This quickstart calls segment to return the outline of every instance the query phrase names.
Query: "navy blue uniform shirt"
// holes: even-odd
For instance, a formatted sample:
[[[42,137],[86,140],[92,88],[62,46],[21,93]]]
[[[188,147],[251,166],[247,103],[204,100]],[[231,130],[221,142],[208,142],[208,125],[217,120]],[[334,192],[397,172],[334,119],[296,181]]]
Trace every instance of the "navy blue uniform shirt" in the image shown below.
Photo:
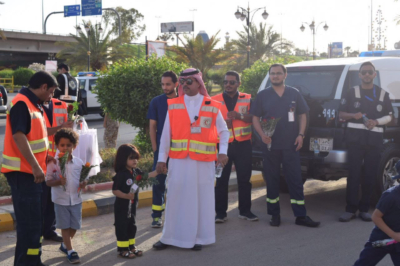
[[[258,93],[256,98],[253,102],[250,111],[252,115],[265,119],[276,118],[274,119],[281,118],[278,122],[273,136],[272,137],[271,149],[279,150],[290,149],[294,150],[296,146],[294,144],[299,132],[299,125],[297,116],[308,112],[309,108],[303,97],[297,89],[289,86],[285,86],[285,90],[281,98],[271,86]],[[289,114],[290,110],[294,110],[294,122],[289,122]]]
[[[168,109],[168,105],[167,100],[168,99],[167,95],[163,94],[152,99],[149,106],[147,117],[147,119],[151,119],[157,121],[157,132],[156,136],[157,150],[160,144],[160,139],[161,137],[164,124]]]
[[[43,105],[43,108],[45,112],[50,123],[50,126],[52,126],[53,120],[53,103],[50,99],[48,106],[47,108],[46,105]]]
[[[390,228],[395,232],[400,232],[400,187],[398,184],[397,186],[390,188],[383,193],[378,203],[376,208],[384,214],[382,218],[386,225]],[[376,226],[375,226],[370,236],[369,241],[373,242],[378,240],[389,239],[390,237],[388,236],[381,230]]]
[[[11,109],[10,114],[10,118],[12,130],[13,135],[19,131],[20,131],[26,135],[30,132],[31,128],[31,117],[27,106],[24,102],[20,101],[14,105]],[[27,88],[22,88],[19,93],[24,95],[35,105],[41,110],[43,116],[43,112],[42,103],[38,97],[32,92]]]
[[[239,92],[235,92],[237,93],[233,96],[235,97],[231,97],[224,91],[222,95],[223,95],[223,98],[228,111],[229,112],[234,111],[238,98],[239,94]]]

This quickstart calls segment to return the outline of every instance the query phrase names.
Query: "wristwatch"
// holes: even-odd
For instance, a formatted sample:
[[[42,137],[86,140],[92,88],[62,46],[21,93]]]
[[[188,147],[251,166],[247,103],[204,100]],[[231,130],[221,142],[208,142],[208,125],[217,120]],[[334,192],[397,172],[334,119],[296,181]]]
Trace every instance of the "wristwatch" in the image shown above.
[[[240,115],[240,119],[243,120],[244,120],[244,114],[242,112]]]
[[[303,134],[299,134],[300,137],[301,135],[304,140],[305,136],[304,134]]]

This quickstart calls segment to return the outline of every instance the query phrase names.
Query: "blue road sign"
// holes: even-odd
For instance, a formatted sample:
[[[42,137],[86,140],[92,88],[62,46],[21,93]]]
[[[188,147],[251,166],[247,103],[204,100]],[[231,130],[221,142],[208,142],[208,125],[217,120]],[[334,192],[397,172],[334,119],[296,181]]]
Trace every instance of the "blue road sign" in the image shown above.
[[[102,14],[102,0],[82,0],[81,4],[82,6],[82,16],[103,15]]]
[[[80,5],[70,5],[68,6],[64,6],[64,17],[75,16],[80,16]]]

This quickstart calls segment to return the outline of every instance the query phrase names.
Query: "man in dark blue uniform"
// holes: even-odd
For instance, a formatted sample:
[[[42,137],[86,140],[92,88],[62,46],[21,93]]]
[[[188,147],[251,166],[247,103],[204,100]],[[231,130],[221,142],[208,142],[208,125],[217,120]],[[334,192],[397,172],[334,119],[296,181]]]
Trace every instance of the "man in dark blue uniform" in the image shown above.
[[[147,118],[150,120],[150,137],[154,154],[154,159],[153,170],[155,170],[158,159],[158,151],[160,143],[160,140],[164,124],[168,109],[168,105],[167,100],[177,97],[176,88],[178,84],[178,79],[176,74],[172,71],[168,71],[162,74],[161,83],[164,94],[158,96],[152,99],[149,106]],[[160,174],[156,176],[158,184],[153,186],[153,202],[152,206],[153,214],[152,212],[153,221],[151,226],[154,228],[160,228],[162,225],[162,213],[165,208],[165,200],[164,202],[166,174]]]
[[[371,216],[368,212],[370,205],[370,200],[372,193],[373,184],[377,176],[383,142],[383,138],[384,126],[392,120],[393,108],[390,101],[388,93],[373,83],[376,73],[375,68],[371,62],[364,62],[361,66],[359,72],[359,76],[361,80],[361,85],[350,89],[342,100],[339,112],[340,119],[347,121],[346,138],[346,142],[348,151],[349,169],[349,175],[347,180],[346,199],[346,208],[344,213],[340,216],[339,221],[343,222],[347,222],[354,218],[357,211],[359,211],[359,217],[365,221],[371,221]],[[360,201],[358,192],[360,184],[362,192]],[[363,182],[361,182],[361,174],[364,166],[364,173]]]
[[[250,112],[253,114],[253,125],[255,129],[261,137],[264,144],[272,144],[270,150],[265,146],[263,152],[263,171],[265,180],[267,184],[267,202],[268,214],[272,215],[270,222],[270,226],[280,226],[279,181],[282,163],[285,178],[288,186],[291,199],[292,209],[296,217],[295,224],[311,227],[317,227],[321,223],[313,221],[306,213],[304,198],[299,151],[302,146],[307,122],[306,114],[309,109],[304,99],[297,89],[284,85],[287,74],[286,68],[280,64],[274,64],[269,68],[269,73],[272,86],[265,89],[258,94]],[[276,126],[275,132],[271,138],[263,131],[260,121],[260,118],[268,120],[279,119]]]

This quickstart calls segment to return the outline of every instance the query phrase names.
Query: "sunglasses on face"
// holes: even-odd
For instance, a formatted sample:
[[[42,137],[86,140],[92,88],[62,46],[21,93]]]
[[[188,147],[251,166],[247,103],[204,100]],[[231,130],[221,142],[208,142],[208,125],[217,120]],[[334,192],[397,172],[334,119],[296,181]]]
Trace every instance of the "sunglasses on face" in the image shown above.
[[[227,81],[229,80],[225,80],[224,79],[223,84],[226,85],[229,83],[230,85],[234,85],[238,82],[234,80]]]
[[[192,85],[193,83],[193,79],[191,78],[186,78],[188,79],[181,78],[179,81],[180,84],[183,85],[186,83],[188,85]]]
[[[363,75],[363,76],[367,74],[368,72],[369,75],[373,75],[374,73],[374,71],[372,70],[367,70],[369,71],[364,70],[362,72],[361,70],[361,75]]]

